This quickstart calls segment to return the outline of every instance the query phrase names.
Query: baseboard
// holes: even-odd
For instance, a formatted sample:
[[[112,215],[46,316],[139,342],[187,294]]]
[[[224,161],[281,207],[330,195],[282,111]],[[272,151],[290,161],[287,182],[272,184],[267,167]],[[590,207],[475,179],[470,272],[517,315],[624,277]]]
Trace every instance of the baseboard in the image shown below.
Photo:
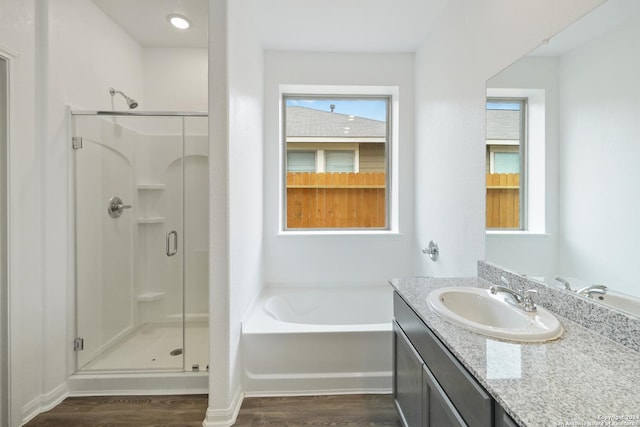
[[[68,388],[66,383],[63,383],[48,393],[40,395],[33,399],[25,405],[23,407],[22,424],[25,424],[38,415],[51,409],[60,404],[63,400],[69,396]]]
[[[142,395],[189,394],[208,394],[208,372],[194,373],[114,374],[75,374],[68,378],[68,391],[71,396]]]
[[[362,395],[366,394],[385,395],[393,394],[392,388],[386,388],[374,389],[369,388],[365,389],[315,389],[303,390],[281,391],[277,390],[273,391],[260,391],[244,392],[244,398],[263,397],[275,397],[320,396],[326,395],[330,396],[335,395]]]
[[[244,399],[244,394],[241,389],[241,387],[237,387],[230,405],[229,408],[221,410],[216,410],[209,408],[207,410],[206,417],[202,424],[203,427],[227,427],[231,426],[235,423],[243,401]]]

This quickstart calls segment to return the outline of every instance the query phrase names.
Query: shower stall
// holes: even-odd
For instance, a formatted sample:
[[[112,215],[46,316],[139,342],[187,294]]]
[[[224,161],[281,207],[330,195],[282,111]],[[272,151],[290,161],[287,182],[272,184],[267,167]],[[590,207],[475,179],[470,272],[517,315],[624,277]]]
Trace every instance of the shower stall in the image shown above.
[[[75,201],[75,305],[76,337],[74,341],[75,377],[85,374],[182,374],[207,376],[208,364],[208,122],[206,113],[82,112],[72,111],[71,116]]]

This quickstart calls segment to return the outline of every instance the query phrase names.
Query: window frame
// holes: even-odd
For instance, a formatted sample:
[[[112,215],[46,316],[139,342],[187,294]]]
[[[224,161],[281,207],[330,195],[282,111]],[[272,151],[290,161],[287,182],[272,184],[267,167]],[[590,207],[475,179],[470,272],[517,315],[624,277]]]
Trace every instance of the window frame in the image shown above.
[[[529,124],[529,98],[526,96],[494,96],[486,95],[485,113],[488,109],[486,104],[491,103],[508,103],[512,104],[516,103],[520,105],[520,126],[519,133],[520,135],[518,152],[520,156],[519,203],[519,228],[486,228],[486,232],[519,231],[523,232],[528,230],[529,209],[528,178],[528,159],[529,140],[528,136]],[[509,151],[491,150],[489,147],[489,167],[490,173],[493,173],[493,154],[496,152],[507,152]],[[490,145],[485,131],[485,151]]]
[[[398,131],[395,125],[398,121],[398,98],[399,88],[394,86],[335,86],[313,85],[280,85],[279,97],[280,109],[279,123],[280,133],[280,161],[279,168],[280,172],[279,193],[280,199],[278,216],[280,225],[278,234],[287,235],[327,235],[398,234],[398,173],[397,148]],[[386,107],[385,177],[386,198],[385,205],[385,227],[357,228],[287,228],[287,193],[286,189],[287,167],[286,103],[287,99],[314,99],[312,98],[337,100],[372,99],[386,99]],[[359,170],[359,151],[355,150],[356,166]]]

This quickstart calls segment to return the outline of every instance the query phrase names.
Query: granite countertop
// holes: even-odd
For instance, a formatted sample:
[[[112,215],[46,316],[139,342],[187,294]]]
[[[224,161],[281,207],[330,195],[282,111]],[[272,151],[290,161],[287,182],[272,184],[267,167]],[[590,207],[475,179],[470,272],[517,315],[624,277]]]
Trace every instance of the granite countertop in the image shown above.
[[[450,323],[432,312],[427,303],[427,296],[434,289],[452,286],[490,287],[490,283],[478,278],[413,278],[390,280],[391,284],[446,346],[518,424],[525,427],[570,426],[640,426],[640,353],[608,339],[556,314],[565,331],[559,339],[544,343],[520,343],[504,341],[483,336]]]

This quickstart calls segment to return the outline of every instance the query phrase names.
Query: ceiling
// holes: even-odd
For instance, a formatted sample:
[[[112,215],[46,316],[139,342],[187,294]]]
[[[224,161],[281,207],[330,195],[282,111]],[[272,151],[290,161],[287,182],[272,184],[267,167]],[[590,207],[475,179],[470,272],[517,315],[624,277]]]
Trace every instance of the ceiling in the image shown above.
[[[250,8],[248,12],[253,19],[254,27],[265,49],[343,52],[413,52],[419,47],[448,0],[249,0]]]
[[[413,52],[419,47],[448,0],[247,0],[248,8],[245,12],[265,49],[343,52]],[[91,0],[144,47],[207,47],[207,36],[208,0]],[[181,13],[193,21],[193,27],[187,31],[180,31],[168,26],[167,15],[171,13]]]
[[[625,21],[634,17],[640,15],[640,1],[636,0],[609,0],[588,14],[553,37],[546,43],[542,45],[530,53],[531,56],[560,56],[599,36],[608,32]]]
[[[122,28],[143,47],[170,47],[175,48],[196,47],[205,48],[208,44],[208,0],[92,0],[100,9]],[[172,27],[168,22],[167,16],[174,13],[184,15],[192,21],[192,27],[188,30],[179,30]]]

